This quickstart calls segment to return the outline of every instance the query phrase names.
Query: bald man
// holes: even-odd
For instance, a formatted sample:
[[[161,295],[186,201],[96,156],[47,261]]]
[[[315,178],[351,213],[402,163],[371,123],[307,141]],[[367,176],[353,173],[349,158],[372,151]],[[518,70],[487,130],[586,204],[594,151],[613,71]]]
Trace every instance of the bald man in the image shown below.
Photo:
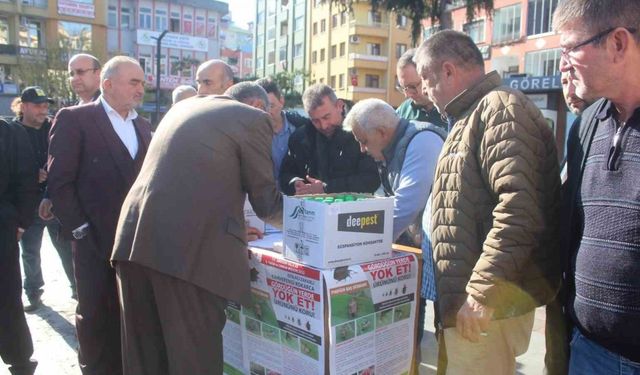
[[[79,105],[88,103],[97,99],[100,94],[100,80],[101,66],[100,62],[96,57],[89,54],[80,53],[73,56],[69,61],[68,65],[69,79],[73,90],[79,98]]]
[[[227,89],[233,85],[233,72],[230,66],[221,60],[214,59],[205,62],[199,66],[196,73],[197,91],[199,95],[222,95]]]

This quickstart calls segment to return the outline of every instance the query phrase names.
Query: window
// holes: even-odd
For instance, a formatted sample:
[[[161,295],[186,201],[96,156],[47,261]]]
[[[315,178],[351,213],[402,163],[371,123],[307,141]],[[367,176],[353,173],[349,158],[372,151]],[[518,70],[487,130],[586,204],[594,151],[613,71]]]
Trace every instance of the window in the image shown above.
[[[181,74],[181,65],[180,61],[179,52],[175,50],[172,50],[170,56],[169,55],[170,71],[170,75],[173,76],[180,76]]]
[[[552,76],[558,74],[561,54],[560,49],[548,49],[550,50],[545,50],[527,53],[525,55],[525,73],[535,76]]]
[[[423,40],[425,40],[427,39],[441,29],[439,25],[434,25],[432,26],[423,28]]]
[[[484,32],[485,26],[485,20],[477,20],[479,21],[474,21],[463,25],[463,31],[471,37],[471,38],[476,44],[484,42],[485,38]]]
[[[288,32],[288,23],[285,21],[280,23],[280,37],[287,36]]]
[[[184,14],[183,17],[183,28],[182,32],[185,34],[192,34],[193,32],[193,18],[192,14]]]
[[[368,43],[367,46],[367,52],[369,55],[380,56],[381,54],[381,45],[378,43]]]
[[[92,26],[89,24],[85,24],[72,22],[58,21],[58,32],[59,46],[62,48],[68,48],[79,51],[86,50],[91,50],[92,42]]]
[[[193,66],[192,62],[194,61],[193,53],[189,52],[183,51],[182,58],[182,77],[188,78],[192,78],[193,70]]]
[[[397,27],[401,28],[405,28],[407,25],[407,20],[406,16],[398,14],[396,17],[396,23]]]
[[[152,75],[153,71],[152,67],[153,61],[150,55],[146,54],[139,54],[138,59],[141,67],[144,69],[145,75]]]
[[[217,35],[217,18],[214,16],[209,16],[208,18],[207,31],[207,36],[212,37],[216,37]]]
[[[337,45],[332,45],[331,48],[331,58],[333,59],[337,57]]]
[[[344,88],[344,74],[339,74],[338,85],[338,86],[340,89]]]
[[[365,87],[374,88],[379,88],[379,77],[378,75],[374,75],[366,74],[365,77]]]
[[[301,57],[303,53],[303,45],[302,43],[298,43],[294,45],[294,58]]]
[[[318,26],[317,22],[314,22],[312,28],[312,34],[315,35],[316,35],[318,30]]]
[[[326,31],[326,20],[324,19],[322,19],[320,25],[321,25],[320,28],[320,32],[322,33]]]
[[[340,13],[340,24],[343,25],[346,23],[347,15],[346,11],[344,11]]]
[[[407,49],[407,45],[405,44],[398,43],[397,45],[396,43],[396,58],[398,59],[405,53]]]
[[[4,44],[6,45],[10,44],[9,29],[8,19],[4,17],[0,17],[0,44]]]
[[[160,57],[160,71],[161,75],[167,75],[167,57],[165,54],[161,54]],[[154,57],[153,71],[156,72],[156,66],[155,59]]]
[[[276,9],[276,1],[268,1],[267,3],[267,7],[268,17],[273,16],[275,15]]]
[[[330,77],[330,86],[335,89],[336,87],[336,76],[334,75]]]
[[[382,16],[380,12],[369,11],[369,22],[371,23],[375,23],[379,24],[382,23]]]
[[[325,50],[323,47],[320,51],[320,62],[323,62],[325,59]]]
[[[294,31],[299,31],[304,30],[304,21],[305,23],[304,15],[299,15],[301,16],[297,16],[294,21]]]
[[[287,48],[285,45],[284,47],[280,47],[279,52],[279,61],[285,61],[287,58]]]
[[[256,69],[264,69],[264,58],[260,57],[259,56],[256,60]]]
[[[108,26],[112,28],[117,28],[117,9],[115,6],[109,5],[108,8]]]
[[[275,38],[276,33],[275,31],[275,27],[274,27],[267,29],[267,40],[274,40]]]
[[[317,51],[313,51],[312,54],[312,63],[314,63],[314,65],[317,61]]]
[[[44,45],[42,38],[42,31],[40,22],[29,19],[27,19],[25,23],[20,26],[19,37],[19,45],[24,47],[39,48]]]
[[[264,23],[265,12],[261,10],[261,11],[258,12],[256,21],[257,21],[258,24],[263,23]]]
[[[179,33],[181,32],[180,23],[180,13],[178,12],[171,12],[170,23],[170,31],[172,32]]]
[[[195,27],[195,35],[198,36],[205,36],[205,20],[204,16],[196,16]]]
[[[340,56],[344,56],[345,54],[345,46],[346,46],[345,42],[341,42],[343,43],[340,43]]]
[[[168,30],[167,29],[168,24],[167,15],[167,11],[163,9],[156,9],[155,12],[155,30],[160,31]]]
[[[336,14],[335,13],[332,17],[331,27],[334,28],[336,28],[338,25],[338,15]]]
[[[252,64],[252,59],[250,58],[245,58],[244,61],[244,67],[247,68],[251,68]]]
[[[275,51],[269,51],[267,55],[267,65],[271,65],[275,63]]]
[[[499,43],[516,40],[520,38],[521,18],[521,4],[517,4],[512,6],[501,8],[495,11],[493,31],[493,43]]]
[[[324,83],[324,78],[320,78],[319,81],[319,83],[322,83],[320,84]]]
[[[142,7],[140,7],[138,11],[139,16],[138,21],[138,27],[142,29],[150,29],[152,28],[151,13],[152,13],[150,8]]]
[[[527,35],[533,35],[551,32],[551,27],[552,15],[557,5],[558,0],[529,0],[528,3],[527,26]]]
[[[121,7],[120,12],[120,28],[125,29],[129,29],[131,25],[131,13],[130,9],[125,7]]]

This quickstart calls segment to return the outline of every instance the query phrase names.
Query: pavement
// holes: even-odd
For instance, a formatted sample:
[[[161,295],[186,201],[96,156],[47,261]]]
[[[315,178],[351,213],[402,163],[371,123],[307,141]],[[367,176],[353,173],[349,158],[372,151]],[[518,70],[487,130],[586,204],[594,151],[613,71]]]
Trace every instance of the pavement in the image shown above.
[[[77,340],[75,335],[74,316],[76,301],[70,298],[71,292],[59,258],[46,233],[41,251],[42,265],[45,282],[43,300],[44,306],[34,312],[26,314],[33,340],[35,352],[33,357],[39,362],[35,375],[81,375],[77,360]],[[517,375],[538,375],[543,373],[543,360],[545,351],[544,334],[544,309],[540,308],[536,312],[534,327],[528,351],[517,359]],[[430,303],[427,307],[425,333],[421,346],[422,362],[419,368],[419,375],[430,375],[436,373],[437,347],[434,334],[433,319],[433,307]],[[11,375],[5,366],[0,363],[0,375]]]

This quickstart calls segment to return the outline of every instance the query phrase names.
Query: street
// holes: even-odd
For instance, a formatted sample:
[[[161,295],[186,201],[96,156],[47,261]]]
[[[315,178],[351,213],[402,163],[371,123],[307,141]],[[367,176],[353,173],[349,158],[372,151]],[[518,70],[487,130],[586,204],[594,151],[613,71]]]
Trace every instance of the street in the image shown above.
[[[77,359],[77,341],[75,335],[74,320],[75,300],[70,298],[70,290],[58,256],[46,233],[41,253],[42,261],[42,266],[45,282],[43,300],[44,306],[32,313],[27,314],[27,319],[33,339],[35,351],[34,357],[39,363],[35,375],[80,375]],[[542,375],[544,352],[544,309],[537,309],[534,328],[528,352],[518,358],[517,369],[517,374],[528,375]],[[436,352],[436,344],[433,332],[433,308],[430,303],[427,307],[425,334],[421,347],[423,361],[420,366],[420,375],[435,374]],[[5,366],[0,366],[0,375],[10,375]]]

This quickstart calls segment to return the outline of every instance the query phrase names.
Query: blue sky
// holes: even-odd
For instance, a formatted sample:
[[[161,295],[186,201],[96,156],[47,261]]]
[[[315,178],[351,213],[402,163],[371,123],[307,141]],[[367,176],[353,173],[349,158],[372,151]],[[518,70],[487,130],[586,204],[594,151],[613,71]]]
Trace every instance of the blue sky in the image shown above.
[[[229,9],[232,14],[232,19],[236,24],[237,26],[245,28],[247,23],[253,21],[255,16],[255,8],[256,0],[222,0],[229,3]]]

